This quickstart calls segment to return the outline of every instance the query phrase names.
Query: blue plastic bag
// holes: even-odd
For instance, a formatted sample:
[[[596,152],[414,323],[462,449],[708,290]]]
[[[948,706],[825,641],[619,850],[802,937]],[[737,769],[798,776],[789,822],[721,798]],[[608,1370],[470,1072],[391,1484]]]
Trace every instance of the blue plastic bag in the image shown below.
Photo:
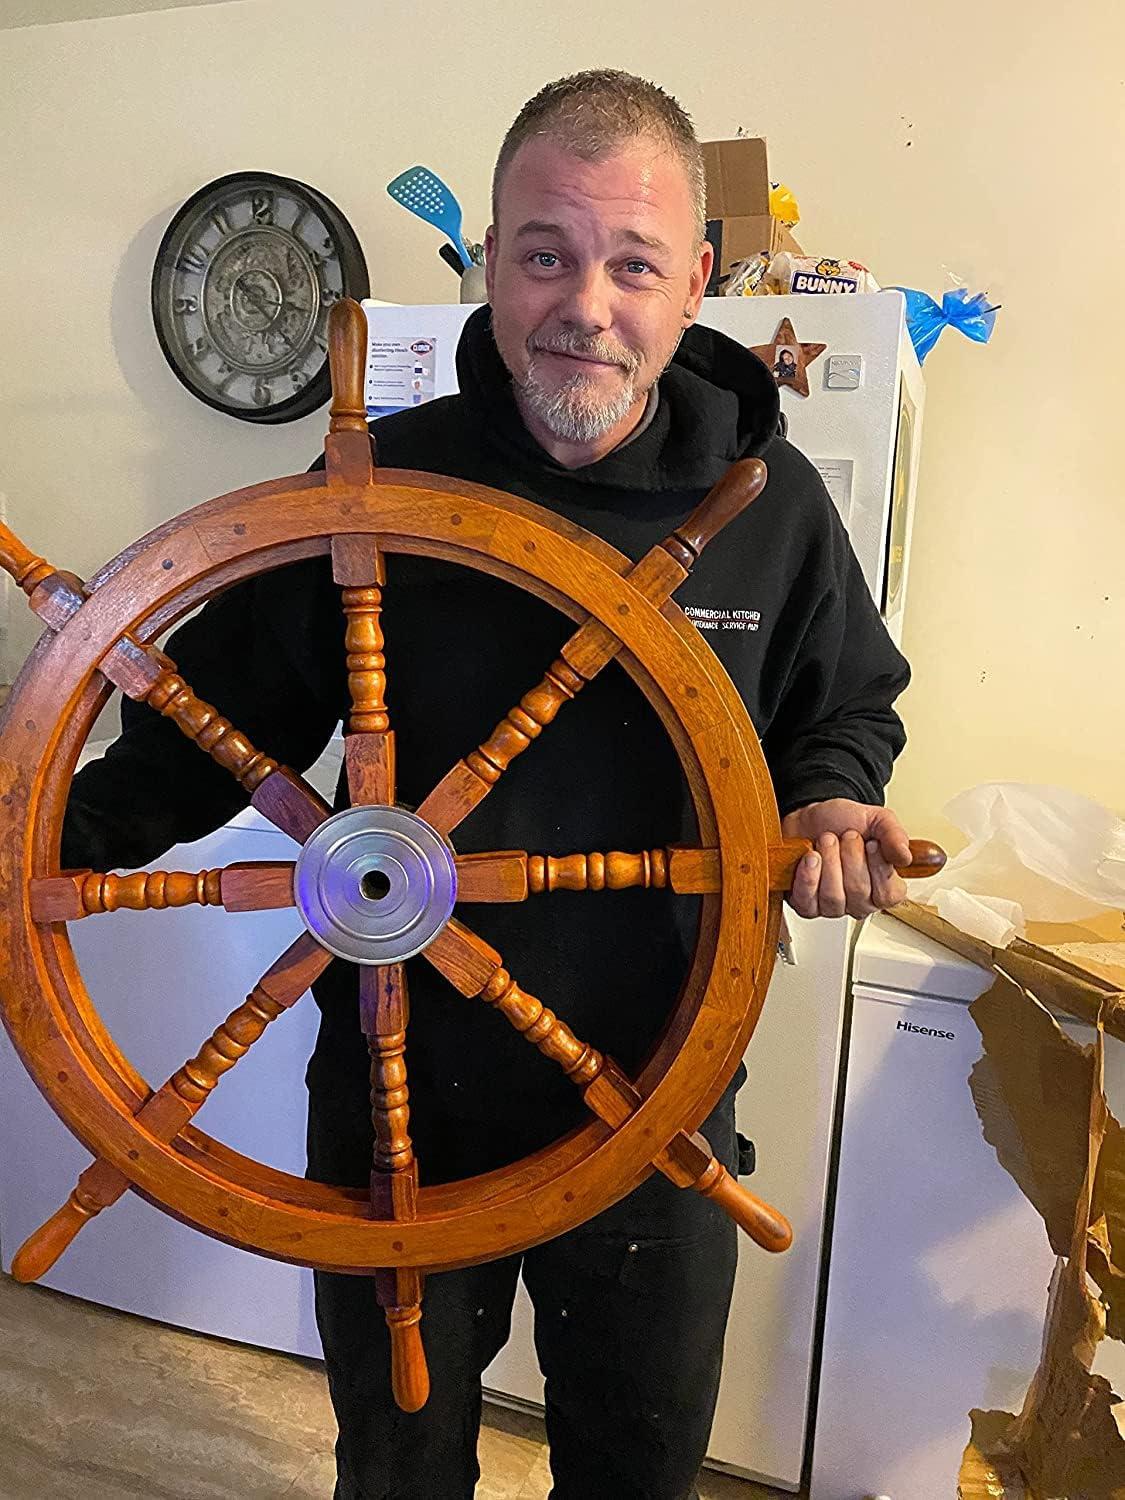
[[[906,300],[906,324],[920,364],[924,361],[945,326],[955,327],[966,336],[979,343],[987,343],[992,333],[998,306],[990,306],[984,293],[970,294],[962,287],[944,293],[940,306],[934,298],[923,292],[906,288],[894,288],[903,292]]]

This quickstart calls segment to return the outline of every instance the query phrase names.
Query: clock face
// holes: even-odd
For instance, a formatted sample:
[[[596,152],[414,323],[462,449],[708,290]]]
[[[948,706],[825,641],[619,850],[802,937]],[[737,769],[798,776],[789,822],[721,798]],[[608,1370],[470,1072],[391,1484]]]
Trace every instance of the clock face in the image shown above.
[[[348,222],[329,200],[302,183],[265,173],[240,173],[219,179],[197,192],[175,215],[162,240],[152,276],[152,308],[157,335],[171,367],[181,381],[204,402],[242,420],[278,423],[303,416],[322,404],[331,393],[327,361],[327,322],[331,304],[345,296],[360,298],[368,294],[367,269],[358,241]]]

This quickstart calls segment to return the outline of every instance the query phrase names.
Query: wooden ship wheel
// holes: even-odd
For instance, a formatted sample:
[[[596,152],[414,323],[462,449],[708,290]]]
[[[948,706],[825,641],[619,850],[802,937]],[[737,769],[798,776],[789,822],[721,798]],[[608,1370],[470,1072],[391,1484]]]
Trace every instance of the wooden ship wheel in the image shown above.
[[[208,501],[147,535],[87,583],[46,563],[0,527],[0,559],[47,627],[12,689],[0,731],[0,1009],[19,1056],[50,1104],[94,1157],[65,1204],[17,1251],[12,1272],[23,1281],[43,1275],[87,1222],[131,1190],[203,1232],[242,1248],[298,1264],[371,1276],[390,1328],[393,1392],[403,1409],[418,1410],[429,1392],[420,1326],[424,1273],[502,1257],[565,1232],[611,1205],[654,1170],[720,1204],[759,1245],[778,1252],[792,1239],[787,1220],[732,1179],[697,1130],[735,1072],[762,1008],[777,943],[782,899],[807,843],[783,840],[769,777],[745,706],[711,650],[670,599],[705,545],[763,489],[766,466],[758,459],[737,463],[682,526],[635,564],[601,540],[539,507],[484,487],[375,465],[362,398],[366,321],[356,302],[334,308],[329,342],[334,394],[324,472],[274,480]],[[415,553],[463,563],[526,588],[571,616],[578,626],[544,676],[412,811],[396,804],[394,734],[384,701],[385,663],[380,618],[386,556]],[[298,559],[329,553],[343,611],[351,704],[344,745],[350,807],[333,814],[318,793],[199,698],[154,641],[179,617],[232,583]],[[508,851],[457,855],[449,836],[590,679],[615,658],[642,688],[672,738],[687,777],[701,834],[700,847],[560,855]],[[546,900],[553,890],[610,891],[634,885],[703,894],[699,941],[675,1009],[635,1078],[585,1042],[510,975],[502,957],[453,915],[456,901]],[[152,706],[239,780],[257,810],[297,843],[292,863],[244,863],[202,872],[118,874],[59,870],[60,837],[70,780],[87,733],[113,688]],[[420,952],[470,1003],[491,1006],[572,1079],[589,1110],[589,1122],[534,1156],[469,1180],[421,1188],[409,1134],[404,960]],[[68,938],[68,923],[119,908],[158,909],[195,902],[241,912],[295,904],[306,928],[188,1062],[159,1087],[150,1087],[117,1048],[85,990]],[[335,959],[358,965],[361,1023],[370,1047],[374,1149],[369,1192],[337,1188],[274,1170],[210,1138],[191,1123],[217,1082]],[[918,844],[914,874],[941,855]]]

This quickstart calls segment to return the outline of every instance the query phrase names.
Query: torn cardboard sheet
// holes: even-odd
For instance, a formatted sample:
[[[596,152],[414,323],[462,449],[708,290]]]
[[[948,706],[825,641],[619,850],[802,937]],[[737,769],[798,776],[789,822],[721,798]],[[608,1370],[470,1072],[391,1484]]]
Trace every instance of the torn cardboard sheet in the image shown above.
[[[1012,982],[1002,977],[969,1008],[981,1035],[985,1052],[970,1072],[969,1085],[985,1137],[1000,1162],[1042,1218],[1055,1256],[1069,1255],[1074,1237],[1075,1210],[1089,1161],[1088,1115],[1093,1079],[1093,1049],[1067,1038],[1044,1006]]]
[[[978,1017],[987,1054],[973,1070],[973,1090],[987,1138],[1044,1218],[1054,1246],[1065,1220],[1064,1184],[1072,1189],[1068,1254],[1058,1261],[1050,1292],[1041,1360],[1020,1413],[971,1411],[972,1430],[959,1477],[960,1500],[1007,1496],[1012,1500],[1125,1500],[1125,1439],[1121,1435],[1119,1399],[1104,1378],[1091,1372],[1097,1348],[1106,1331],[1106,1310],[1088,1289],[1087,1256],[1092,1243],[1106,1240],[1105,1194],[1121,1187],[1104,1176],[1110,1165],[1106,1142],[1123,1133],[1108,1111],[1103,1087],[1104,1029],[1099,1025],[1093,1047],[1081,1047],[1066,1038],[1035,998],[1002,979],[970,1008]],[[1037,1115],[1032,1107],[1037,1085],[1042,1103]],[[1079,1153],[1083,1158],[1077,1184],[1073,1181]],[[1075,1151],[1078,1134],[1085,1137],[1082,1154]],[[1054,1078],[1054,1064],[1062,1064],[1062,1077]]]
[[[1107,1381],[1091,1370],[1101,1338],[1125,1334],[1125,1132],[1107,1109],[1103,1083],[1105,1032],[1125,1040],[1125,998],[1112,966],[1108,976],[1089,971],[1069,957],[1018,939],[1001,949],[961,932],[924,907],[905,902],[893,915],[997,975],[997,982],[969,1008],[982,1036],[985,1052],[970,1074],[970,1087],[987,1142],[1041,1216],[1058,1261],[1049,1296],[1041,1360],[1020,1413],[975,1410],[959,1476],[959,1500],[1125,1500],[1125,1409]],[[1095,1044],[1084,1047],[1064,1035],[1046,1004],[1095,1025]],[[1090,1291],[1091,1276],[1101,1291],[1100,1299]]]

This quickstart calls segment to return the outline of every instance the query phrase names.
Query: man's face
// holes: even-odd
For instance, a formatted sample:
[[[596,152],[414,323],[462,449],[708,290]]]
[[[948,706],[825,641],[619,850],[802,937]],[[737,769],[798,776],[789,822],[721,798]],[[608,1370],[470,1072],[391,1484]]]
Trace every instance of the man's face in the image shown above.
[[[711,268],[711,246],[697,247],[692,197],[686,172],[678,158],[656,142],[637,140],[596,161],[586,162],[547,138],[524,142],[509,165],[499,189],[498,222],[486,234],[487,285],[497,346],[515,382],[522,411],[558,439],[577,444],[595,443],[636,412],[673,354],[682,332],[698,309]]]

